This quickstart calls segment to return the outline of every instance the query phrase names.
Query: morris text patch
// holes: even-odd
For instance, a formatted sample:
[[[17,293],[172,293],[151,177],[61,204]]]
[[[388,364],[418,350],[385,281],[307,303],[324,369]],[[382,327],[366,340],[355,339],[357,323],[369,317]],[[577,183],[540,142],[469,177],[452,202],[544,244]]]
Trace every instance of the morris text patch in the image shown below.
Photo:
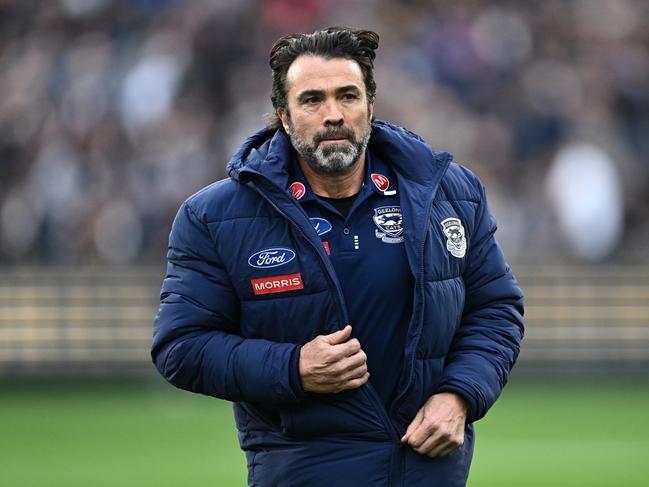
[[[293,290],[304,289],[300,272],[295,274],[282,275],[263,278],[252,279],[251,282],[252,288],[255,295],[259,295],[285,292]]]

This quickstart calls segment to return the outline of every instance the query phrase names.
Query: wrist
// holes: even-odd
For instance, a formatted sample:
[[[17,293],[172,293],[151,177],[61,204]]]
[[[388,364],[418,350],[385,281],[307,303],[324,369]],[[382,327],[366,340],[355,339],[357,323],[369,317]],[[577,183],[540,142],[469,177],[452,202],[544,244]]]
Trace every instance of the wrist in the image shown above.
[[[470,409],[468,401],[460,394],[450,391],[445,391],[437,394],[444,396],[453,402],[458,409],[463,413],[465,417],[467,417]]]

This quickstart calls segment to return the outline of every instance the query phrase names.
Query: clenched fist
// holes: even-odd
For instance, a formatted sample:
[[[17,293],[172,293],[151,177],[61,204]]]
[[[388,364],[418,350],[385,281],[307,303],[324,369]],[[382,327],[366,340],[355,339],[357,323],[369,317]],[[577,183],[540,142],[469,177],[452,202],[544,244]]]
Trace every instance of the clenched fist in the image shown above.
[[[299,370],[303,387],[307,391],[318,393],[337,393],[344,390],[357,388],[368,382],[369,374],[367,367],[367,358],[358,340],[354,338],[350,339],[352,329],[349,324],[343,329],[332,334],[318,336],[301,348],[299,362]]]

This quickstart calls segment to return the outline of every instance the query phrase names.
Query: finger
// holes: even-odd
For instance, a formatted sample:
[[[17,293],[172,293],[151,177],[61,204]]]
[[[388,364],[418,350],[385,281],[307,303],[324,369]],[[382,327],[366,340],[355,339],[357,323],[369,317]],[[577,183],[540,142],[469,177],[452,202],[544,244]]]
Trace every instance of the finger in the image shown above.
[[[362,364],[346,372],[341,378],[343,381],[347,381],[359,378],[364,376],[368,371],[367,364]]]
[[[366,372],[365,375],[359,378],[350,380],[344,383],[342,387],[342,390],[356,389],[356,388],[360,387],[368,382],[370,376],[369,372]]]
[[[448,455],[461,447],[461,445],[453,444],[449,444],[446,448],[442,449],[437,456],[444,457]]]
[[[335,382],[342,383],[349,380],[361,377],[367,372],[367,364],[363,357],[356,355],[356,356],[345,358],[336,362],[337,363],[332,364],[327,373],[331,380]]]
[[[441,440],[442,439],[434,435],[431,435],[424,439],[422,443],[418,446],[413,448],[416,452],[425,455],[431,456],[430,452],[437,448]]]
[[[336,354],[342,357],[345,357],[353,355],[357,353],[361,350],[361,345],[357,338],[352,338],[347,341],[343,343],[333,345]]]
[[[415,417],[408,427],[404,435],[401,440],[404,443],[408,442],[413,432],[418,428],[421,423],[423,419],[423,412],[421,408],[417,413]]]
[[[451,436],[439,434],[438,439],[430,449],[428,453],[429,456],[445,456],[449,454],[463,445],[464,441],[464,436],[451,435]]]
[[[336,367],[339,372],[343,374],[367,364],[367,359],[365,354],[363,351],[359,351],[359,352],[353,355],[342,358],[338,360]]]
[[[437,440],[439,436],[438,426],[430,421],[430,418],[426,419],[422,412],[422,420],[415,430],[413,431],[408,439],[408,444],[415,449],[420,447],[430,438]]]
[[[352,328],[349,324],[342,329],[328,335],[324,335],[322,338],[328,343],[333,345],[343,343],[347,341],[351,335]]]
[[[427,456],[431,457],[442,457],[447,455],[457,449],[460,446],[456,443],[447,441],[440,441],[431,447],[427,453]]]

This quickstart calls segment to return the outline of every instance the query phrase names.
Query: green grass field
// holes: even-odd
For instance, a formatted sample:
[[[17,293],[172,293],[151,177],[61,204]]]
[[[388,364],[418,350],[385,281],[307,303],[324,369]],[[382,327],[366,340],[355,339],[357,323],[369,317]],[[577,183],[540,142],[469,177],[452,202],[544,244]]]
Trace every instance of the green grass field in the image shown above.
[[[161,383],[103,384],[5,384],[0,384],[0,487],[175,486],[237,486],[246,484],[244,456],[238,447],[229,403],[183,392]],[[477,445],[469,483],[471,487],[580,486],[649,486],[649,381],[580,380],[542,381],[516,376],[488,417],[477,424]]]

